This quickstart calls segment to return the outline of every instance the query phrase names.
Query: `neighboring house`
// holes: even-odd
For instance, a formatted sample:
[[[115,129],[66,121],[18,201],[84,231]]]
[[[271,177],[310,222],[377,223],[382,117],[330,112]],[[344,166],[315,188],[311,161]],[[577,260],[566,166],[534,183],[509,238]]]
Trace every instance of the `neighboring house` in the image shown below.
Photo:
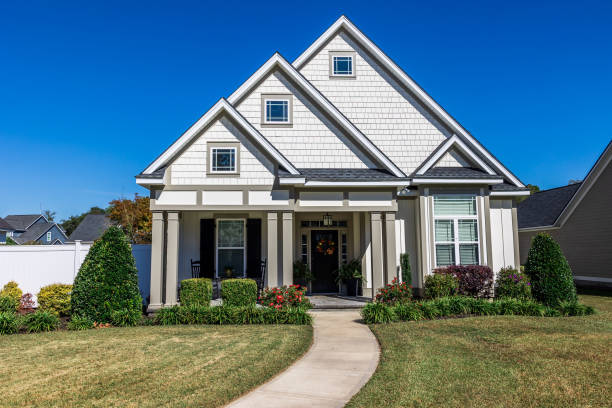
[[[333,275],[340,264],[355,258],[361,260],[364,275],[363,294],[372,297],[377,290],[397,277],[400,253],[409,253],[414,287],[422,288],[424,279],[434,268],[451,264],[485,264],[495,269],[519,265],[515,196],[529,194],[521,182],[343,15],[292,64],[276,53],[229,97],[221,99],[135,178],[138,184],[150,190],[152,218],[151,310],[177,303],[177,287],[180,281],[191,276],[190,260],[201,260],[201,276],[220,277],[228,267],[238,276],[260,277],[260,260],[267,259],[266,285],[275,286],[293,284],[293,263],[298,259],[308,264],[315,275],[312,292],[331,293],[339,291]]]
[[[69,237],[68,241],[73,242],[79,240],[85,243],[92,243],[100,237],[112,224],[110,218],[104,214],[88,214],[79,224]]]
[[[5,244],[7,236],[12,238],[14,231],[15,231],[13,226],[8,223],[7,221],[2,218],[0,218],[0,244]]]
[[[541,232],[549,233],[560,245],[572,269],[576,283],[585,286],[612,286],[612,192],[612,143],[611,141],[582,182],[539,192],[519,204],[518,211],[520,250],[522,263],[526,260],[533,236]]]
[[[49,222],[43,215],[37,214],[32,214],[28,215],[7,215],[4,220],[14,228],[12,235],[12,239],[18,244],[22,244],[30,242],[34,242],[45,245],[55,245],[65,243],[67,239],[66,235],[59,225],[53,222]]]

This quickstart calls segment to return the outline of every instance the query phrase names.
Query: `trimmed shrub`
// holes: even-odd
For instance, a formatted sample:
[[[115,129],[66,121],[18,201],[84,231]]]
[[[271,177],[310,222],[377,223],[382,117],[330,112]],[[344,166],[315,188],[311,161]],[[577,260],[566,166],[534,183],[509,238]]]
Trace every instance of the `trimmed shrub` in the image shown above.
[[[130,326],[134,326],[138,324],[141,320],[142,314],[140,310],[128,309],[119,309],[111,312],[111,323],[115,326],[123,327]]]
[[[361,311],[361,315],[364,320],[367,324],[380,323],[388,323],[397,320],[397,316],[393,307],[389,305],[382,303],[369,303],[364,306]]]
[[[4,295],[0,296],[0,312],[12,312],[14,313],[18,310],[19,306],[19,301],[16,301],[13,297],[9,296],[5,296]]]
[[[181,281],[180,296],[180,303],[184,306],[209,306],[212,296],[212,280],[207,278],[194,278],[192,279],[188,279]]]
[[[223,301],[223,305],[228,306],[248,306],[255,305],[257,300],[257,285],[255,281],[251,279],[228,279],[221,282],[221,296]]]
[[[142,299],[139,292],[137,281],[137,272],[128,239],[118,227],[112,226],[94,243],[86,257],[75,279],[71,299],[72,313],[86,317],[97,322],[111,322],[111,312],[126,309],[132,314],[140,313],[142,306]]]
[[[531,280],[532,294],[535,299],[549,306],[558,306],[563,302],[577,302],[576,290],[571,269],[558,244],[550,235],[542,233],[534,237],[530,248],[525,266],[525,271]]]
[[[299,307],[308,309],[312,308],[312,304],[310,303],[309,299],[305,297],[306,288],[299,285],[292,285],[288,286],[284,286],[277,288],[265,288],[258,301],[262,305],[266,307],[272,307],[278,309],[290,307],[296,308]]]
[[[17,282],[13,281],[9,281],[9,282],[5,284],[3,288],[0,292],[0,296],[7,296],[11,298],[18,304],[23,294],[22,290],[19,288]]]
[[[94,326],[94,322],[90,319],[86,317],[80,316],[75,316],[73,315],[67,325],[68,329],[71,330],[78,331],[92,329]]]
[[[18,317],[14,311],[9,312],[1,311],[0,314],[0,335],[5,335],[17,333],[19,329],[19,321]]]
[[[400,283],[398,281],[395,277],[390,284],[387,284],[383,287],[379,289],[376,295],[375,300],[377,303],[392,304],[408,302],[412,299],[412,289],[406,282]]]
[[[37,311],[26,316],[24,320],[25,326],[28,332],[39,332],[52,331],[56,329],[59,325],[59,319],[57,315],[51,312],[45,311]]]
[[[457,278],[459,286],[458,293],[466,296],[481,297],[489,297],[492,293],[494,278],[492,270],[488,266],[476,265],[451,265],[446,267],[435,269],[433,274],[451,274]]]
[[[455,295],[457,293],[459,284],[457,278],[451,274],[447,274],[435,273],[426,277],[424,288],[425,297],[432,299],[442,297]]]
[[[528,300],[532,298],[531,293],[531,284],[525,274],[510,267],[500,269],[497,280],[496,297],[500,298],[505,297]]]
[[[61,284],[57,283],[42,287],[38,293],[37,298],[39,305],[39,310],[52,312],[61,316],[68,316],[70,313],[70,300],[72,289],[72,285],[68,284]]]

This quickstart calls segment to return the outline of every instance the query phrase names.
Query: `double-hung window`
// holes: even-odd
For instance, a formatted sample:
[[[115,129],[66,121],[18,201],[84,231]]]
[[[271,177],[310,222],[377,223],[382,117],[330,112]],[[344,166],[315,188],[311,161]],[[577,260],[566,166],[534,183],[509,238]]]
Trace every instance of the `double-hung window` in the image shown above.
[[[244,276],[245,268],[245,258],[246,254],[245,247],[245,219],[217,219],[217,273],[219,277],[227,269],[231,269],[233,276]]]
[[[451,265],[466,265],[479,264],[479,249],[478,220],[475,195],[435,195],[434,200],[434,233],[436,268]]]
[[[233,147],[213,147],[210,151],[211,160],[211,164],[210,173],[236,173],[236,164],[237,148]]]
[[[292,95],[262,95],[262,124],[267,125],[292,125]]]

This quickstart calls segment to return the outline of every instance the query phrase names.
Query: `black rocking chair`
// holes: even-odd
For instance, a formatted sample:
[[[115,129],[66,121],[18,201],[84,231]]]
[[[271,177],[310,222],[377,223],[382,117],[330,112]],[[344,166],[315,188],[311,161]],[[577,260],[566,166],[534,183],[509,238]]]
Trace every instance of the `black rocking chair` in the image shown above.
[[[193,259],[191,259],[191,272],[192,278],[199,278],[200,276],[201,266],[201,262],[199,261],[193,261]]]

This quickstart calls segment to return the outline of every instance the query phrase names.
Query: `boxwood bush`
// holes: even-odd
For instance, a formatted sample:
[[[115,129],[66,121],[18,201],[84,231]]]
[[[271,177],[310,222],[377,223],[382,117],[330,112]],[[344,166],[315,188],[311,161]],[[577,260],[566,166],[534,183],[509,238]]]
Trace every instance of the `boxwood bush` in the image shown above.
[[[425,297],[430,299],[454,295],[457,293],[459,285],[456,277],[451,274],[434,273],[426,277],[424,287],[424,293]]]
[[[41,288],[37,296],[39,306],[39,310],[52,312],[60,316],[68,316],[70,313],[70,299],[73,285],[56,283],[54,284],[48,285]]]
[[[507,267],[501,269],[498,275],[495,293],[497,298],[506,297],[520,299],[531,299],[531,284],[527,276],[523,273],[511,267]]]
[[[181,305],[186,306],[191,306],[195,305],[202,306],[209,306],[212,296],[212,283],[211,279],[205,278],[194,278],[192,279],[188,279],[181,281],[180,300]]]
[[[113,311],[128,310],[130,314],[141,313],[142,302],[137,283],[137,272],[130,245],[126,236],[118,227],[112,226],[94,243],[86,257],[75,279],[71,299],[72,314],[83,316],[96,322],[111,323]]]
[[[255,281],[251,279],[228,279],[221,282],[221,296],[223,301],[223,305],[228,306],[252,306],[256,304],[257,298],[257,285]]]
[[[549,234],[541,233],[534,237],[530,248],[525,266],[525,272],[531,278],[532,294],[535,299],[549,306],[558,306],[564,302],[575,303],[577,298],[571,269],[558,244]]]

